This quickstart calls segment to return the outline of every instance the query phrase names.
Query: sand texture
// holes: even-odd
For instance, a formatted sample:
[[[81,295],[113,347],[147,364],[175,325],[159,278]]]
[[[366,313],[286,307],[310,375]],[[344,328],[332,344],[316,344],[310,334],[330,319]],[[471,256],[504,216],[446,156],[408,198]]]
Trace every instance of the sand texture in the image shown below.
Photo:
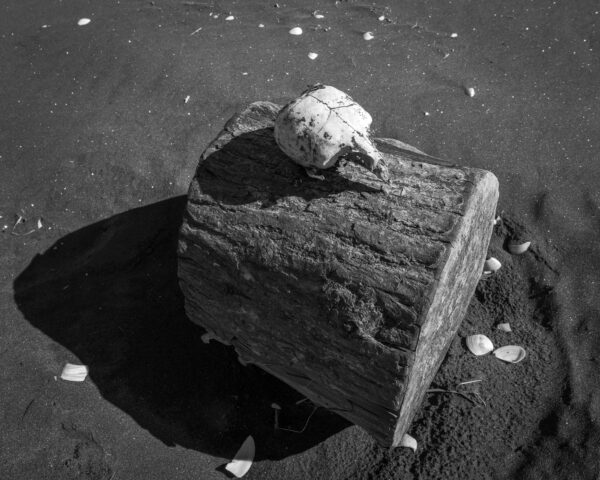
[[[555,479],[597,479],[600,473],[600,304],[598,297],[600,261],[600,155],[600,8],[597,1],[386,2],[330,1],[301,2],[138,0],[116,2],[9,0],[0,5],[0,354],[0,478],[14,480],[226,479],[223,468],[249,434],[256,441],[256,457],[247,479],[400,479],[404,480]],[[499,222],[494,228],[489,252],[503,264],[499,271],[480,280],[464,320],[408,433],[418,440],[418,450],[380,448],[365,432],[333,413],[302,400],[302,395],[254,366],[242,367],[230,347],[202,341],[203,330],[187,319],[178,285],[176,247],[186,194],[202,151],[235,112],[258,99],[282,105],[317,81],[345,90],[372,115],[375,137],[398,139],[451,163],[492,171],[500,181]],[[467,351],[464,338],[475,333],[486,334],[495,345],[522,345],[528,354],[520,364],[503,363],[491,355],[476,358]],[[59,377],[66,362],[89,366],[85,382],[66,382]],[[533,242],[523,255],[511,255],[506,248],[513,237]],[[274,431],[273,401],[281,406],[279,426],[300,431],[312,413],[304,432]],[[511,324],[512,332],[498,331],[497,323]],[[303,35],[289,35],[292,27],[302,27]]]

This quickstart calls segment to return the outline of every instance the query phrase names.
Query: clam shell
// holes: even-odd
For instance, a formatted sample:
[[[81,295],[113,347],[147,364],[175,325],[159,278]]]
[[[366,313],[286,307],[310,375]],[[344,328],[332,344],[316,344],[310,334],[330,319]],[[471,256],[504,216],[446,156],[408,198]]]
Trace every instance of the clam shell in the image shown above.
[[[479,356],[484,355],[494,350],[494,346],[490,339],[486,336],[481,334],[475,334],[477,335],[472,335],[466,338],[466,343],[468,348],[474,355]]]
[[[531,244],[531,242],[530,241],[519,243],[514,241],[510,241],[508,244],[508,249],[511,254],[516,255],[522,254],[528,250]]]
[[[511,332],[512,330],[509,323],[500,323],[496,326],[497,330],[499,330],[505,332]]]
[[[417,448],[417,440],[413,437],[407,434],[404,434],[401,440],[400,445],[400,446],[404,447],[409,448],[416,452]]]
[[[91,21],[91,19],[87,18],[82,18],[77,21],[78,26],[84,26],[90,23]]]
[[[490,257],[485,261],[484,266],[484,272],[495,272],[501,268],[501,263],[494,257]]]
[[[87,365],[81,365],[66,363],[62,371],[61,375],[61,379],[68,381],[79,382],[83,382],[87,376],[89,371]]]
[[[501,360],[511,363],[518,363],[523,360],[526,356],[526,351],[522,347],[514,345],[508,345],[499,348],[493,351],[494,356]]]
[[[234,475],[235,477],[240,478],[248,472],[252,464],[255,454],[255,443],[252,436],[248,436],[238,451],[233,460],[226,465],[225,469]]]
[[[301,28],[299,27],[295,27],[289,30],[289,34],[294,35],[302,35],[303,32]]]

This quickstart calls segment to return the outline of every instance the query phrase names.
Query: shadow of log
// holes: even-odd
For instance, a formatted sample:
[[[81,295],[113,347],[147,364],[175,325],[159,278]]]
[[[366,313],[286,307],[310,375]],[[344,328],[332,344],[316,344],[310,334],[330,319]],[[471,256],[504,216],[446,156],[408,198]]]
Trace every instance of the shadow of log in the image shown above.
[[[332,413],[319,409],[302,435],[274,430],[273,401],[282,406],[279,425],[294,428],[302,425],[312,409],[310,402],[296,403],[302,397],[291,388],[256,367],[240,365],[234,350],[214,342],[207,345],[200,340],[204,330],[190,322],[184,313],[183,298],[178,285],[176,248],[179,228],[186,202],[185,197],[178,197],[116,215],[64,236],[42,255],[36,256],[14,282],[15,299],[20,309],[31,324],[72,352],[90,369],[90,377],[104,398],[131,416],[142,426],[167,445],[179,445],[230,459],[247,435],[253,435],[257,445],[257,458],[278,459],[308,449],[349,425],[346,421]]]

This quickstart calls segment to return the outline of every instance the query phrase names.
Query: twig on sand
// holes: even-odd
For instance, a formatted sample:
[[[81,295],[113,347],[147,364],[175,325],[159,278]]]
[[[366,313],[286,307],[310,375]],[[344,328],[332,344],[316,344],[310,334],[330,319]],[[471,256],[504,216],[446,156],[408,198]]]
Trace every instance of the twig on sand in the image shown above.
[[[197,28],[195,31],[194,30],[191,34],[190,32],[190,36],[191,36],[197,33],[201,30],[202,30],[202,27]]]
[[[428,389],[425,393],[442,393],[455,394],[461,396],[476,405],[479,403],[485,406],[485,402],[478,393],[472,394],[476,397],[477,401],[474,400],[465,393],[452,390],[448,390],[436,388],[432,389]]]
[[[319,407],[315,406],[305,422],[304,426],[301,430],[289,429],[290,428],[279,427],[279,430],[289,431],[290,432],[299,434],[303,433],[306,429],[308,425],[310,420],[316,411]]]
[[[458,386],[470,384],[478,382],[482,382],[482,379],[475,379],[473,380],[465,381],[458,384],[456,385]]]

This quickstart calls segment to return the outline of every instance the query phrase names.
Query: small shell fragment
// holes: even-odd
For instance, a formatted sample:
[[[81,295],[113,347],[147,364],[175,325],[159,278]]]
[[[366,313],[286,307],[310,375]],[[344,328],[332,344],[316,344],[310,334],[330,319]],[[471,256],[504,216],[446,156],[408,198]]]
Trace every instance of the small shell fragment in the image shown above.
[[[497,216],[493,221],[493,225],[495,226],[500,224],[502,220],[500,216]]]
[[[257,26],[260,28],[264,28],[265,27],[264,24],[262,24],[262,23]]]
[[[512,332],[512,330],[509,323],[500,323],[496,326],[497,330],[499,330],[505,332]]]
[[[465,89],[465,93],[470,97],[473,98],[475,95],[475,89],[473,87],[469,87]]]
[[[468,348],[474,355],[479,356],[484,355],[493,351],[494,349],[493,343],[491,341],[487,336],[480,334],[475,334],[477,335],[472,335],[466,338],[466,344]]]
[[[301,28],[299,27],[295,27],[289,30],[289,34],[294,35],[302,35],[303,32]]]
[[[308,58],[312,60],[316,59],[318,56],[318,54],[314,52],[310,52],[309,54],[308,52]]]
[[[520,243],[515,241],[509,241],[508,245],[508,249],[511,254],[516,255],[522,254],[526,252],[529,248],[531,244],[531,242],[529,241]]]
[[[232,15],[230,15],[226,17],[225,20],[227,21],[231,21],[235,19],[236,18]]]
[[[313,11],[312,14],[313,17],[317,19],[323,19],[324,17],[325,16],[321,14],[317,11]]]
[[[451,33],[450,37],[453,38],[457,38],[458,36],[458,34],[456,33]]]
[[[67,362],[62,371],[61,375],[61,379],[68,381],[79,382],[83,382],[88,374],[88,367],[84,365],[80,365],[68,363]]]
[[[385,16],[383,15],[379,16],[378,19],[379,21],[383,21],[385,20]]]
[[[499,348],[493,351],[494,356],[501,360],[511,363],[517,363],[523,360],[526,356],[526,351],[522,347],[514,345],[508,345]]]
[[[43,228],[42,218],[38,218],[37,224],[37,228],[39,229]]]
[[[369,31],[368,31],[363,34],[363,39],[367,41],[369,41],[373,39],[374,37],[373,33]]]
[[[417,441],[415,438],[408,434],[404,434],[401,440],[400,445],[400,446],[404,447],[409,448],[416,452],[417,448]]]
[[[78,26],[84,26],[90,23],[91,21],[91,19],[87,18],[82,18],[77,21]]]
[[[491,273],[495,272],[501,268],[501,263],[494,257],[490,257],[485,261],[484,266],[484,272],[491,272]]]
[[[244,476],[249,470],[252,465],[255,453],[255,443],[252,436],[248,436],[238,451],[233,460],[226,465],[225,469],[234,475],[235,477],[240,478]]]

